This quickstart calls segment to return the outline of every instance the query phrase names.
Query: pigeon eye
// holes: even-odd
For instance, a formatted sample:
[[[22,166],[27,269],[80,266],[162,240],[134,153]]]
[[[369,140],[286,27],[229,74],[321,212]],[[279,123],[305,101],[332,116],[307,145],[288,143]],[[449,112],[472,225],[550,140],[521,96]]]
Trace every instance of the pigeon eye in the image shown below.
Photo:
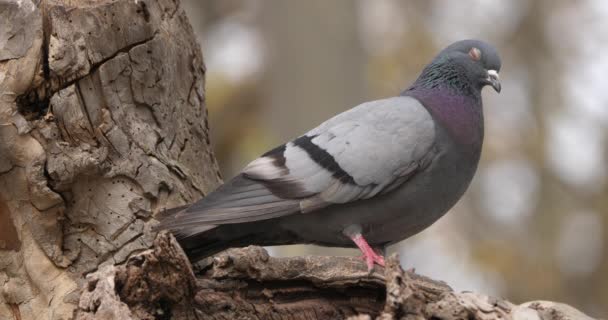
[[[481,51],[477,48],[473,47],[473,49],[472,47],[468,53],[472,60],[477,61],[479,61],[481,58]]]

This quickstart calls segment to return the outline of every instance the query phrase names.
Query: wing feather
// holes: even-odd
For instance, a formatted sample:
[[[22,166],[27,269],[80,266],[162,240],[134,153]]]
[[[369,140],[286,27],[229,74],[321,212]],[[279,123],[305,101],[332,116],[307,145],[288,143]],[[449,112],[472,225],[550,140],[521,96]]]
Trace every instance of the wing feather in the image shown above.
[[[237,176],[200,201],[172,216],[162,219],[163,228],[182,230],[182,235],[194,234],[193,228],[188,226],[229,224],[264,220],[297,213],[313,212],[327,206],[365,199],[394,190],[428,165],[436,153],[434,146],[435,130],[431,116],[419,102],[410,97],[396,97],[362,104],[327,121],[303,136],[270,151],[252,162]]]

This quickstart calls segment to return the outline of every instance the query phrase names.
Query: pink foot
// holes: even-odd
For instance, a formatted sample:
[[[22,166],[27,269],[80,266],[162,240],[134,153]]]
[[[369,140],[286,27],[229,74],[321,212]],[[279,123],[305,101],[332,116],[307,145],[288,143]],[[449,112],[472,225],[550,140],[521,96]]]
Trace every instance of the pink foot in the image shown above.
[[[361,258],[365,260],[370,273],[373,269],[374,263],[384,267],[385,265],[384,257],[376,253],[370,246],[360,233],[355,235],[350,238],[357,246],[361,250],[362,254],[363,254]]]

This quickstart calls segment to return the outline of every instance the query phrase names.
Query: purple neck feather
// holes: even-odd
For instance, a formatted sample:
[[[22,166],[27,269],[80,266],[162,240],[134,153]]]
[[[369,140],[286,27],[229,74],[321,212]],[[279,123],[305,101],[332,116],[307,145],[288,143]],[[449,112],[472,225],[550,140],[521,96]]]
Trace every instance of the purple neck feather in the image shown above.
[[[468,151],[475,153],[480,152],[484,134],[482,103],[480,97],[464,95],[460,93],[452,88],[439,86],[432,88],[421,86],[415,86],[403,92],[403,95],[411,96],[419,100],[432,115],[448,132],[458,144],[469,147]]]

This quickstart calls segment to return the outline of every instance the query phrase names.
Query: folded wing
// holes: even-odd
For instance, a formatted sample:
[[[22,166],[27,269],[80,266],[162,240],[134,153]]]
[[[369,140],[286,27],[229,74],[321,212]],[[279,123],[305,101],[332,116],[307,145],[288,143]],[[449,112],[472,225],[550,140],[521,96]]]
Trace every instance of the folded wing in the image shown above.
[[[210,229],[217,225],[258,221],[293,214],[312,212],[327,206],[367,199],[388,192],[401,185],[431,162],[435,154],[435,128],[431,116],[418,101],[410,97],[395,97],[362,104],[329,120],[297,139],[271,150],[249,164],[240,174],[200,201],[174,215],[167,216],[162,222],[162,227],[176,231],[179,236],[187,236]]]

